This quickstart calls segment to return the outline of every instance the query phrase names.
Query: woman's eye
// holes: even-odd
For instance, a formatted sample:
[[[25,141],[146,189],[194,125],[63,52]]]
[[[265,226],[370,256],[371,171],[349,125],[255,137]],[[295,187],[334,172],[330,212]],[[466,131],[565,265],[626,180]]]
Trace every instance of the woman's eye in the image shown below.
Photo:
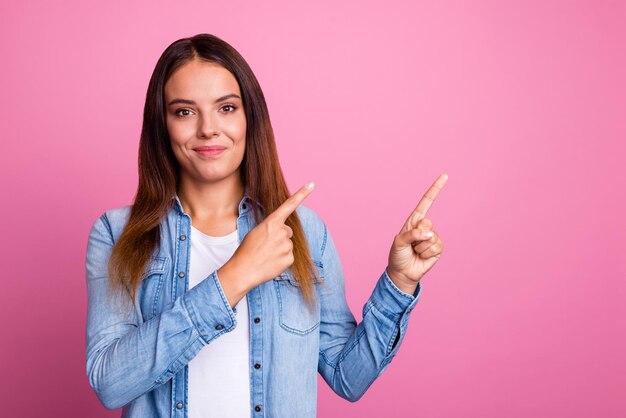
[[[233,111],[237,108],[236,107],[230,104],[226,104],[228,105],[225,105],[221,108],[223,109],[227,108],[231,108],[232,110],[227,111],[227,113],[235,112]]]
[[[190,112],[190,110],[188,109],[178,109],[175,113],[175,115],[180,116],[186,116],[189,114],[182,114],[179,112]]]

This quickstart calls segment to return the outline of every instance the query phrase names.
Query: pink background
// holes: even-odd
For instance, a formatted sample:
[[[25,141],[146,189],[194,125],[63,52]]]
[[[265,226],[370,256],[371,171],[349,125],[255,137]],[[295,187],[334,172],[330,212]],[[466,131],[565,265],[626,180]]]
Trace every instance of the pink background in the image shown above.
[[[626,260],[625,181],[626,97],[626,5],[619,1],[351,2],[214,2],[85,2],[3,1],[0,7],[1,90],[2,250],[3,288],[0,301],[3,417],[115,417],[100,405],[85,375],[85,336],[86,295],[84,260],[89,227],[105,209],[129,204],[135,190],[137,149],[147,82],[161,52],[174,40],[202,32],[212,33],[232,44],[249,62],[264,89],[277,139],[281,162],[292,192],[311,179],[318,187],[305,202],[325,220],[334,234],[345,270],[348,300],[356,318],[386,264],[390,243],[425,190],[444,171],[450,179],[428,215],[444,242],[444,256],[423,279],[423,292],[399,355],[359,402],[352,404],[338,397],[319,379],[319,417],[617,417],[626,415]]]

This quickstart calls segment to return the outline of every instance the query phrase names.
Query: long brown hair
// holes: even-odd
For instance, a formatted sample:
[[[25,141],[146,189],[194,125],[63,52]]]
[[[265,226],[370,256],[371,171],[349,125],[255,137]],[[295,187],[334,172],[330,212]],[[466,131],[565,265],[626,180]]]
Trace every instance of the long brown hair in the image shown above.
[[[252,203],[253,212],[257,225],[268,214],[272,212],[290,196],[278,159],[274,136],[264,95],[256,78],[246,61],[230,44],[211,34],[199,34],[192,37],[181,39],[170,44],[158,60],[150,80],[146,96],[138,159],[139,179],[138,186],[127,224],[112,251],[108,266],[112,287],[126,290],[131,300],[135,300],[137,289],[153,252],[158,248],[160,241],[160,225],[175,202],[173,198],[179,187],[179,165],[172,150],[166,124],[164,92],[165,83],[175,70],[192,59],[201,59],[221,65],[232,73],[240,86],[246,119],[246,149],[240,168],[243,182],[250,197],[258,201],[262,208]],[[321,280],[312,261],[303,229],[295,210],[285,222],[293,231],[292,237],[294,258],[291,270],[310,309],[315,296],[315,289],[312,275]]]

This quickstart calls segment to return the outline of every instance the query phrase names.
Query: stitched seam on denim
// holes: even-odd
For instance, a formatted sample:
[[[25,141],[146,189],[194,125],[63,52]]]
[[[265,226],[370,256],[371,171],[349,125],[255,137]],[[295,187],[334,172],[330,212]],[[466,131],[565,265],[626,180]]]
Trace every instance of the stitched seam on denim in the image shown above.
[[[324,266],[323,258],[327,241],[327,229],[325,223],[321,222],[324,227],[324,234],[321,247],[319,264],[321,271],[319,271],[321,279],[323,280],[319,284],[325,287],[326,285]]]
[[[201,339],[207,344],[212,339],[206,340],[205,336],[206,333],[208,338],[209,331],[204,329],[193,307],[193,303],[188,305],[186,299],[185,294],[181,298],[181,302],[186,312],[188,318],[193,328]]]
[[[358,334],[355,340],[348,348],[347,350],[338,356],[337,363],[333,363],[326,355],[325,352],[321,351],[319,352],[326,363],[335,369],[337,369],[342,361],[346,358],[349,353],[358,345],[361,338],[366,332],[365,328],[363,327],[362,331]]]
[[[264,350],[263,343],[263,339],[262,337],[263,333],[261,333],[261,336],[260,341],[261,339],[260,346],[261,346],[260,353],[262,361],[264,360],[263,356]],[[263,308],[262,303],[263,299],[260,293],[260,290],[258,290],[258,298],[257,296],[258,301],[261,306],[260,305],[261,312]],[[263,379],[263,375],[265,372],[263,371],[260,379],[261,393],[264,393],[264,390],[263,383],[265,379]],[[263,408],[263,413],[265,416],[265,408]],[[262,324],[263,327],[263,321],[261,324]]]
[[[363,317],[372,309],[373,305],[373,304],[370,299],[370,301],[366,302],[365,309],[363,311]]]
[[[392,319],[394,330],[394,333],[392,338],[395,340],[396,330],[401,328],[401,321],[402,315],[400,315],[400,317],[396,320],[397,319]],[[388,357],[391,351],[389,347],[394,342],[390,341],[386,344],[385,358]],[[381,312],[377,305],[373,304],[375,309],[377,310],[383,314],[383,315],[389,319],[391,319],[387,317],[388,316],[383,313],[385,312]],[[383,361],[379,367],[383,367],[384,363],[384,358]],[[400,340],[399,339],[398,344],[400,344]]]
[[[101,217],[106,228],[110,235],[112,241],[114,245],[115,243],[115,242],[110,222],[106,213],[105,211]]]
[[[342,354],[339,356],[337,364],[339,365],[347,356],[359,343],[362,336],[366,334],[366,330],[363,326],[362,332],[358,335],[356,339],[346,351]]]
[[[184,247],[186,254],[185,265],[184,269],[185,273],[184,282],[184,289],[183,293],[187,292],[189,289],[190,272],[191,246],[191,220],[190,218],[186,221],[188,222],[186,230],[184,231],[185,235],[190,237],[184,241],[180,241],[180,239],[174,239],[178,244]]]
[[[180,262],[180,240],[174,240],[175,244],[174,245],[174,250],[175,258],[173,261],[173,270],[174,268],[172,279],[172,297],[171,295],[172,303],[176,298],[178,285],[177,272]],[[176,223],[176,233],[179,234],[181,226],[181,218],[182,216],[178,213]]]
[[[395,322],[399,319],[398,318],[402,316],[402,313],[398,314],[393,313],[378,305],[376,301],[373,298],[369,300],[373,306],[373,307],[387,318],[394,322]]]
[[[183,367],[184,379],[183,391],[184,407],[184,417],[188,417],[188,363]]]
[[[319,353],[323,361],[328,365],[334,369],[336,369],[336,365],[329,360],[324,352],[320,350]]]
[[[326,246],[327,240],[327,229],[326,224],[322,222],[322,223],[324,227],[324,235],[322,244],[321,249],[321,256],[319,256],[323,259],[324,254]]]
[[[379,366],[380,368],[384,367],[385,362],[386,358],[390,355],[392,350],[391,347],[395,341],[395,337],[399,332],[400,336],[396,347],[400,345],[402,338],[403,340],[402,325],[402,319],[405,315],[400,315],[398,319],[394,319],[393,322],[394,322],[393,329],[394,330],[393,334],[388,342],[386,346],[385,357],[382,362]],[[373,307],[380,311],[377,305]]]
[[[295,333],[300,335],[304,335],[309,333],[315,329],[321,324],[318,322],[313,326],[305,330],[300,330],[290,327],[283,323],[283,309],[282,298],[280,289],[281,283],[280,285],[281,280],[273,280],[278,298],[279,304],[279,323],[282,328],[290,332]]]
[[[158,302],[160,293],[163,286],[164,278],[165,274],[161,273],[159,276],[159,280],[157,288],[155,292],[153,303],[152,316],[156,316],[157,312]]]
[[[385,358],[382,363],[381,368],[383,366],[387,357],[391,354],[392,350],[392,346],[396,338],[396,335],[399,335],[398,340],[396,347],[400,344],[402,337],[402,328],[400,323],[394,327],[394,330],[387,344]]]
[[[404,313],[399,320],[397,326],[394,330],[394,335],[391,339],[388,348],[388,352],[387,356],[391,356],[395,356],[395,353],[392,355],[393,349],[397,352],[406,334],[407,323],[408,321],[409,313]],[[396,334],[399,334],[398,341],[396,346],[392,348],[393,343]],[[395,331],[397,328],[397,333]]]
[[[384,280],[386,281],[387,279],[386,277],[389,277],[389,281],[392,283],[387,283],[392,290],[403,298],[409,300],[411,303],[414,299],[414,297],[408,295],[400,291],[390,278],[386,272]]]
[[[170,416],[175,416],[175,402],[176,404],[175,398],[176,394],[177,380],[178,380],[175,375],[172,379],[171,389],[170,393],[171,399],[171,411]]]
[[[222,301],[226,307],[226,311],[228,315],[233,323],[233,324],[236,323],[236,319],[234,313],[230,307],[230,305],[226,297],[221,288],[217,274],[217,270],[216,270],[210,275],[213,279],[213,283],[217,289],[219,294],[220,294]],[[225,327],[224,330],[226,329]]]
[[[183,411],[184,417],[187,417],[188,411],[187,412],[188,404],[188,362],[185,362],[180,371],[174,372],[171,380],[172,384],[172,409],[175,415],[176,404],[179,403],[175,400],[177,391],[176,389],[179,385],[177,376],[182,377],[183,379],[183,394],[182,398],[183,406]],[[182,357],[193,344],[192,342],[183,352],[179,358]],[[174,385],[175,380],[177,384]],[[180,398],[178,401],[180,402]]]

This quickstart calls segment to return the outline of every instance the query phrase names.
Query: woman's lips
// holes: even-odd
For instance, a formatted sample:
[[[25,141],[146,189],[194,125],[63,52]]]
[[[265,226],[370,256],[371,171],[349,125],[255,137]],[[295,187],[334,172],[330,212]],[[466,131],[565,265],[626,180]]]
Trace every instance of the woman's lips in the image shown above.
[[[199,148],[194,148],[194,151],[204,156],[212,156],[217,155],[223,152],[226,148],[222,147],[197,147]]]

